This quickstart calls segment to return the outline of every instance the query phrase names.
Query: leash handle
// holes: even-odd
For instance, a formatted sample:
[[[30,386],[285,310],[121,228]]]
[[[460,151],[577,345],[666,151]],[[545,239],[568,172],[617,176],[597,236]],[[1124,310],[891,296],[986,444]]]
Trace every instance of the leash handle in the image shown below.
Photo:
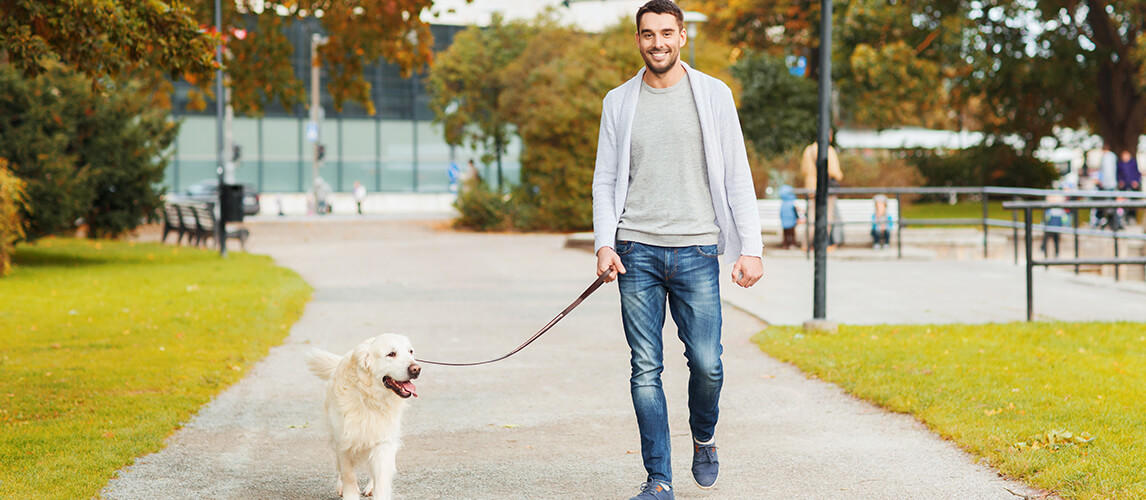
[[[513,355],[522,350],[540,337],[549,330],[599,288],[605,281],[605,280],[612,272],[607,272],[601,274],[581,295],[536,333],[522,344],[508,353],[497,358],[483,361],[462,363],[457,363],[434,361],[414,358],[419,363],[434,365],[462,367],[467,366],[475,366],[493,363],[503,360]]]

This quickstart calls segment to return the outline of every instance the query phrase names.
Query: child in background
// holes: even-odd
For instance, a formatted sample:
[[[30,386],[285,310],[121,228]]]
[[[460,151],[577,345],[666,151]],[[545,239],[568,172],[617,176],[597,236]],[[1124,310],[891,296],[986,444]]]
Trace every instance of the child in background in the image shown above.
[[[793,187],[785,184],[780,187],[779,192],[781,200],[780,213],[781,226],[783,230],[783,240],[781,244],[781,249],[789,249],[797,245],[795,234],[795,229],[798,223],[799,217],[795,203],[796,198]]]
[[[887,196],[880,194],[873,197],[873,201],[875,205],[875,212],[873,213],[871,234],[873,239],[873,248],[886,248],[890,239],[890,231],[894,224],[893,220],[887,209]]]
[[[1061,228],[1066,225],[1068,215],[1065,209],[1060,207],[1047,209],[1045,212],[1045,226],[1048,228]],[[1047,245],[1048,239],[1054,242],[1054,255],[1058,258],[1060,251],[1060,232],[1044,231],[1041,249],[1047,256],[1048,249]],[[1053,203],[1060,203],[1066,201],[1066,197],[1062,195],[1048,195],[1045,201]]]

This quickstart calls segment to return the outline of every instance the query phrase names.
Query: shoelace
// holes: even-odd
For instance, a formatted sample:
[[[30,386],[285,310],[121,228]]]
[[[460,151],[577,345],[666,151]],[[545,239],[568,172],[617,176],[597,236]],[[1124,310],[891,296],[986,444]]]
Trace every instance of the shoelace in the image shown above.
[[[645,493],[653,489],[658,485],[664,485],[664,488],[666,491],[671,490],[671,486],[669,486],[665,483],[658,481],[648,481],[641,484],[640,493]]]
[[[704,445],[694,444],[698,453],[703,455],[704,461],[711,463],[715,463],[719,461],[716,456],[716,445]]]

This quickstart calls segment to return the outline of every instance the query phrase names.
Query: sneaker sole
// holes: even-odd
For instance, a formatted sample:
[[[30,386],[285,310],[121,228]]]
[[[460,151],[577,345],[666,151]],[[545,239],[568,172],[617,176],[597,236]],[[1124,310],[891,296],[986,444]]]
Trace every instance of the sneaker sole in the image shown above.
[[[708,486],[704,486],[699,483],[696,479],[697,478],[693,477],[694,483],[697,487],[703,490],[708,490],[713,488],[717,482],[719,478],[719,474],[716,480],[714,480],[712,484]]]

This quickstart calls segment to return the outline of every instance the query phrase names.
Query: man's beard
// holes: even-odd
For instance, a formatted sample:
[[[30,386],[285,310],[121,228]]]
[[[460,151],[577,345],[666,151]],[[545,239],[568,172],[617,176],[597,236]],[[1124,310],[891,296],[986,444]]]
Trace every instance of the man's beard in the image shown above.
[[[670,59],[666,60],[663,69],[658,69],[653,66],[652,56],[646,53],[645,63],[648,70],[659,76],[663,75],[672,69],[677,63],[679,59],[679,53],[674,54]]]

